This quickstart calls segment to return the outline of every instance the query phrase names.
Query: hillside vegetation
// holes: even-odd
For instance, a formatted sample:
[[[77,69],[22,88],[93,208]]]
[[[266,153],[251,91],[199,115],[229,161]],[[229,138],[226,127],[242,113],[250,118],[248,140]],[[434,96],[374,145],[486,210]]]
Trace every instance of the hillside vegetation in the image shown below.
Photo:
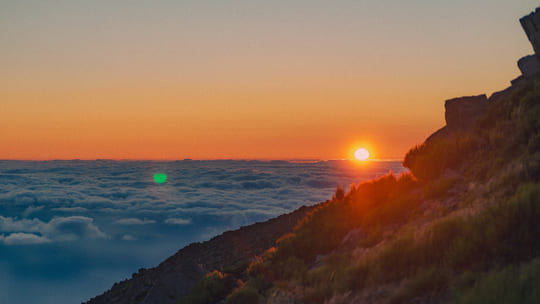
[[[540,303],[540,82],[531,80],[490,101],[488,113],[472,128],[427,141],[406,153],[403,163],[411,172],[397,177],[391,173],[378,179],[351,186],[347,191],[338,187],[332,199],[320,204],[299,223],[292,233],[283,236],[268,250],[248,266],[233,272],[223,269],[207,274],[180,303]]]

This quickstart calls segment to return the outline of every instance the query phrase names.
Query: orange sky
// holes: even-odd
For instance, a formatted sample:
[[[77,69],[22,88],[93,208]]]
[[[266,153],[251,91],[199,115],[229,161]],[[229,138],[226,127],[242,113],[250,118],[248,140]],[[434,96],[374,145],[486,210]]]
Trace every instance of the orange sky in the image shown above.
[[[516,59],[533,52],[517,20],[534,9],[534,1],[459,1],[444,4],[425,1],[365,1],[358,3],[341,1],[325,2],[290,1],[260,2],[233,1],[226,6],[220,2],[147,4],[135,2],[128,7],[99,1],[88,3],[25,2],[2,5],[0,12],[0,145],[0,159],[184,159],[244,158],[253,159],[292,159],[305,158],[328,159],[352,158],[351,151],[362,145],[370,145],[372,158],[401,158],[407,150],[444,124],[444,100],[462,95],[487,94],[503,89],[519,74]]]

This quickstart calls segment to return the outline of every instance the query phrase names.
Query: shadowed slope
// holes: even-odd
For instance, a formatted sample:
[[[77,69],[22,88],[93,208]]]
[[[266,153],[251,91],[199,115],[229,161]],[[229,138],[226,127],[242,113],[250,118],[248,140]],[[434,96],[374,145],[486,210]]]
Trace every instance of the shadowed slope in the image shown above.
[[[261,254],[273,245],[278,238],[291,231],[312,207],[301,207],[295,211],[264,222],[246,226],[234,231],[229,231],[202,243],[193,243],[179,251],[156,267],[151,269],[140,269],[138,273],[133,274],[132,278],[115,284],[109,291],[88,301],[89,304],[108,303],[176,303],[180,298],[188,293],[197,281],[201,279],[206,273],[215,270],[235,272],[243,271],[256,256]]]

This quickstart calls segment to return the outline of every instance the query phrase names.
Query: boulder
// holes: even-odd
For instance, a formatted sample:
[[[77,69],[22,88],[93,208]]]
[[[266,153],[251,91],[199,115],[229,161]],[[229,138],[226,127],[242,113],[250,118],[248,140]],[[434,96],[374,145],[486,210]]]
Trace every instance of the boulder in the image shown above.
[[[453,135],[457,131],[469,130],[487,111],[488,107],[488,100],[486,95],[481,95],[477,96],[470,96],[462,97],[446,100],[445,105],[445,115],[446,125],[429,136],[426,140],[426,142],[430,142],[434,140],[446,138]],[[501,95],[506,92],[500,92]]]
[[[529,55],[522,58],[518,61],[518,66],[524,77],[531,77],[539,73],[540,71],[540,61],[536,55]]]
[[[486,112],[488,108],[488,100],[486,95],[480,95],[478,96],[473,96],[463,97],[447,100],[445,103],[445,117],[447,129],[451,132],[461,130],[466,130],[471,128]]]

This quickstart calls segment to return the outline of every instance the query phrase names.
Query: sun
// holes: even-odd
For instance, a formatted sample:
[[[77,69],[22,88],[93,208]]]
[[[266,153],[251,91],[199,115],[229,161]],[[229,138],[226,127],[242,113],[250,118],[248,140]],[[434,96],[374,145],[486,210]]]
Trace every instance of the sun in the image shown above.
[[[354,154],[355,158],[359,160],[364,161],[368,159],[370,154],[369,155],[369,151],[363,148],[360,148],[356,150]]]

